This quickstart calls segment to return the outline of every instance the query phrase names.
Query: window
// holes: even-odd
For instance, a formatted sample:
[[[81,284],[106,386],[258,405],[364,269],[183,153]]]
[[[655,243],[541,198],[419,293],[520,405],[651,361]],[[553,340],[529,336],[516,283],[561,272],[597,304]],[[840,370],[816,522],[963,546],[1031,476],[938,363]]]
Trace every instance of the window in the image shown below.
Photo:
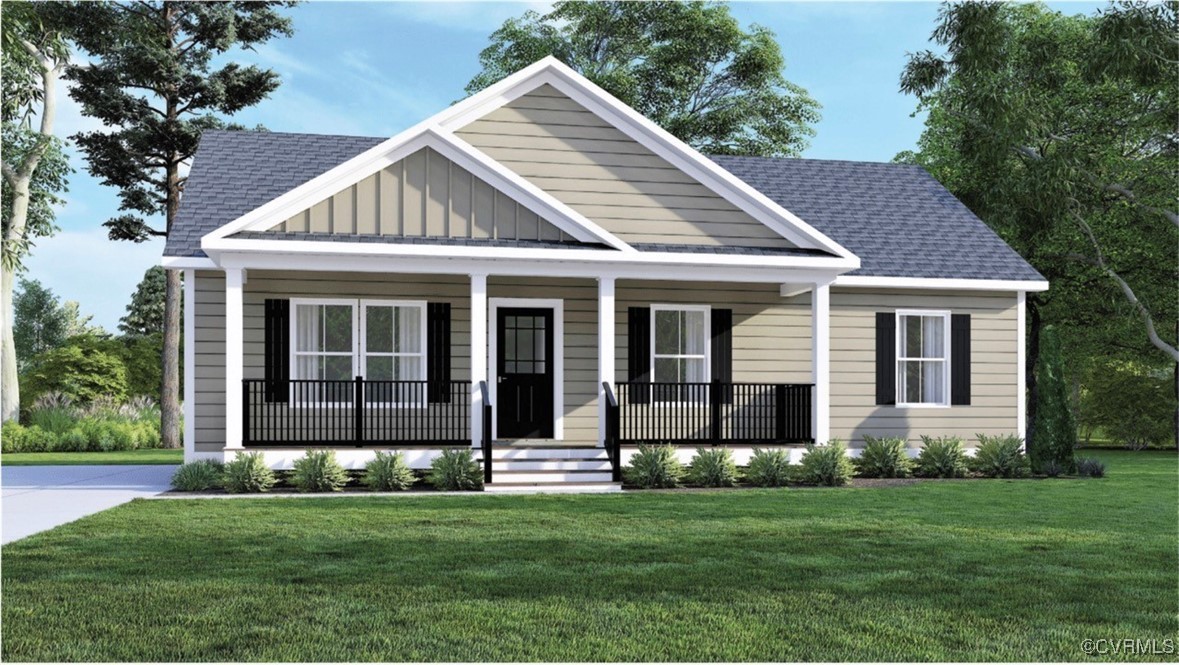
[[[944,406],[948,404],[949,386],[949,312],[897,311],[898,405]]]
[[[709,308],[705,306],[667,306],[653,305],[652,310],[652,382],[657,383],[706,383],[710,380],[709,351]],[[706,389],[701,386],[685,386],[678,388],[660,388],[656,390],[656,401],[707,401]]]
[[[325,402],[351,401],[353,387],[349,383],[358,375],[369,381],[425,381],[425,304],[418,302],[335,300],[293,300],[293,324],[292,379],[341,382],[306,387],[310,401]],[[392,386],[370,385],[366,392],[368,401],[380,402],[421,401],[425,399],[425,386]]]

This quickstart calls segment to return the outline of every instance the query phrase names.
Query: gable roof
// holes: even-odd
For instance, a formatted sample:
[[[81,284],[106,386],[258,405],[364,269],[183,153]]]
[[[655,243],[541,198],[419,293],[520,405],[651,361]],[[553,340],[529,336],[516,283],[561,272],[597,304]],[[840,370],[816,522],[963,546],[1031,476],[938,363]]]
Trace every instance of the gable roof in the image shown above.
[[[858,276],[1039,281],[1045,279],[1029,263],[920,166],[888,163],[725,156],[713,156],[715,162],[782,205],[786,206],[860,257],[862,267],[846,274]]]
[[[715,156],[716,163],[766,196],[802,216],[818,230],[858,256],[862,267],[848,274],[860,276],[1039,281],[1044,278],[921,167],[896,164],[799,159]],[[180,210],[165,246],[165,257],[202,257],[201,237],[382,142],[385,138],[254,132],[206,131],[195,156]],[[683,246],[634,246],[639,251],[693,251]],[[746,248],[741,251],[754,254],[772,250]]]

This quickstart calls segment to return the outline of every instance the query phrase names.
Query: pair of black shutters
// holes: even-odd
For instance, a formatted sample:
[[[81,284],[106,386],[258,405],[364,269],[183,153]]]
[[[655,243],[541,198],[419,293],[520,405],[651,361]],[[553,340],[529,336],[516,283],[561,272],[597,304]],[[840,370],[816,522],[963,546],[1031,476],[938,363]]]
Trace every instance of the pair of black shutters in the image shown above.
[[[651,383],[651,309],[647,307],[628,307],[628,382],[639,384]],[[710,349],[711,363],[710,371],[713,382],[732,383],[732,338],[733,318],[731,309],[711,309],[710,327],[711,331]],[[631,400],[637,403],[647,403],[649,399],[648,393],[637,385],[632,387]],[[731,391],[723,391],[722,402],[729,403],[732,399]]]
[[[952,314],[950,328],[950,405],[971,405],[971,318],[969,314]],[[893,405],[897,403],[896,386],[897,382],[896,329],[896,314],[892,312],[877,312],[876,317],[876,405]]]
[[[290,378],[290,301],[285,299],[267,299],[264,304],[264,363],[265,399],[269,402],[282,402],[288,400],[287,382]],[[446,403],[450,401],[449,383],[451,379],[451,303],[427,303],[427,338],[426,342],[427,398],[430,403]]]

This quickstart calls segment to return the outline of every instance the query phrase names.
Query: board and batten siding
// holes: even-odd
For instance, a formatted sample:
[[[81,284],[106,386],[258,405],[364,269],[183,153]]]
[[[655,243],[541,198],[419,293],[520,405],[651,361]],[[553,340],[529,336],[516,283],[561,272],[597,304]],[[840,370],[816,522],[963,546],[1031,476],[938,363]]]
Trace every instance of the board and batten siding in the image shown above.
[[[456,131],[458,136],[626,242],[736,246],[793,247],[790,242],[550,85],[541,86]]]
[[[855,289],[833,289],[831,295],[831,419],[830,428],[831,436],[850,443],[852,447],[862,447],[864,435],[901,437],[907,439],[911,448],[920,446],[920,435],[961,437],[970,448],[977,444],[977,433],[992,435],[1017,433],[1017,306],[1015,293],[911,291]],[[900,407],[875,404],[875,313],[894,312],[899,309],[924,310],[949,310],[954,314],[971,314],[971,404],[945,407]]]
[[[273,232],[416,237],[571,241],[569,236],[525,207],[432,149],[424,148],[340,192],[287,219],[269,230]]]

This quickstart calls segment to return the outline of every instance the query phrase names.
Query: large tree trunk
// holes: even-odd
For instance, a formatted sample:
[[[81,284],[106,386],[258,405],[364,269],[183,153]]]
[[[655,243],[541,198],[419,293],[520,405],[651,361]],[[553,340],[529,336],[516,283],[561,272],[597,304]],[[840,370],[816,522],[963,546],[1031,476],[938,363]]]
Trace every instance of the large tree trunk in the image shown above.
[[[13,293],[15,272],[7,266],[3,268],[0,284],[0,335],[2,339],[2,355],[0,359],[0,402],[2,402],[2,421],[16,420],[19,416],[20,398],[13,328]]]
[[[181,411],[180,396],[179,353],[180,311],[181,278],[178,270],[166,270],[165,324],[163,338],[161,400],[161,434],[163,446],[167,448],[180,448],[183,443],[180,430]]]

